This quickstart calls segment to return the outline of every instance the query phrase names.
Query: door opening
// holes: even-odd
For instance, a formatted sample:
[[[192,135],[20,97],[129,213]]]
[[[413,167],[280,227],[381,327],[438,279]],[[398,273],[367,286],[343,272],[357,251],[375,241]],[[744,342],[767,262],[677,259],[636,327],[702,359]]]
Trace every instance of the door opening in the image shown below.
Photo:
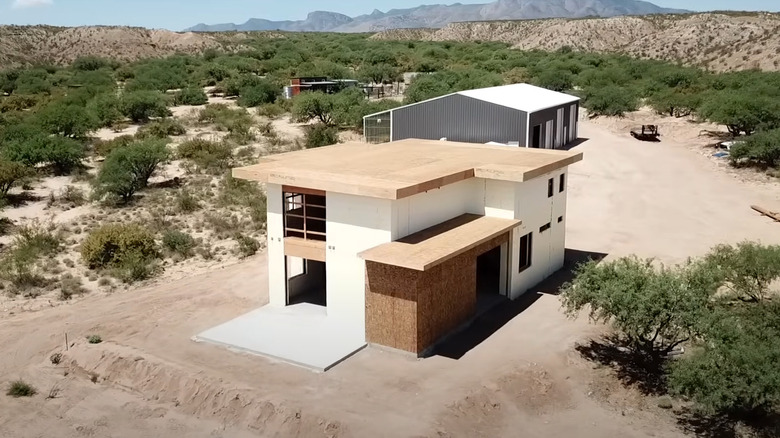
[[[496,295],[501,294],[501,245],[483,254],[477,258],[477,294],[487,294]]]
[[[537,125],[533,127],[532,136],[532,140],[531,147],[534,148],[540,148],[541,146],[541,125]]]
[[[327,306],[326,281],[326,263],[312,260],[307,260],[295,257],[288,257],[286,259],[287,267],[287,305],[292,305],[306,303],[321,306]]]

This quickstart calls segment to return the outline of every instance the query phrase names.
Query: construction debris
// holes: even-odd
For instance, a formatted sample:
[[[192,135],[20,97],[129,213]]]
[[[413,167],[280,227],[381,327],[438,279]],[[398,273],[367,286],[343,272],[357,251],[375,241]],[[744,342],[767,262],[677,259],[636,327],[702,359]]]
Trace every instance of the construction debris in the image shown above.
[[[750,207],[756,211],[760,213],[764,216],[766,216],[778,222],[780,222],[780,212],[773,212],[759,206],[754,205]]]

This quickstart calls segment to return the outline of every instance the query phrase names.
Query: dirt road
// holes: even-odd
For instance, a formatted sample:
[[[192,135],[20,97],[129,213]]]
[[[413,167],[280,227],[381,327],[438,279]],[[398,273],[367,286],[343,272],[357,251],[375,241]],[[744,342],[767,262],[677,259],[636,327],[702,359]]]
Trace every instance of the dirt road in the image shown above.
[[[128,436],[163,437],[325,436],[340,437],[385,436],[480,436],[681,437],[673,416],[631,390],[601,382],[603,374],[573,351],[574,344],[599,334],[604,329],[562,317],[556,296],[532,294],[512,309],[506,321],[488,321],[498,329],[475,347],[465,338],[445,355],[420,360],[369,348],[327,373],[321,374],[191,341],[192,335],[266,303],[265,257],[261,255],[237,265],[147,289],[91,298],[58,308],[0,317],[0,383],[23,377],[41,392],[31,399],[12,399],[0,393],[0,437],[89,437]],[[582,146],[586,159],[571,170],[568,248],[619,256],[634,253],[673,262],[702,253],[715,243],[754,239],[780,243],[780,226],[751,212],[750,203],[780,204],[778,187],[743,184],[713,170],[707,159],[677,144],[642,144],[585,122],[580,135],[591,139]],[[63,350],[65,332],[73,344],[58,366],[49,361],[50,354]],[[84,337],[99,333],[105,342],[90,346]],[[46,399],[52,387],[60,388],[55,398]]]

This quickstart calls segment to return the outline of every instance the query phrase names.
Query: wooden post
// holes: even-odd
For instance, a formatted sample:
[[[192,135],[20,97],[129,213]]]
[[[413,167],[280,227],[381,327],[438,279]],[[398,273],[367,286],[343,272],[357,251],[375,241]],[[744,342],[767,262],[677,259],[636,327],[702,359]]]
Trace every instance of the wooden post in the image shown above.
[[[66,331],[65,334],[65,341],[66,351],[70,350],[69,349],[68,335]]]
[[[772,212],[764,208],[759,206],[753,205],[751,208],[765,216],[766,216],[778,222],[780,222],[780,213]]]

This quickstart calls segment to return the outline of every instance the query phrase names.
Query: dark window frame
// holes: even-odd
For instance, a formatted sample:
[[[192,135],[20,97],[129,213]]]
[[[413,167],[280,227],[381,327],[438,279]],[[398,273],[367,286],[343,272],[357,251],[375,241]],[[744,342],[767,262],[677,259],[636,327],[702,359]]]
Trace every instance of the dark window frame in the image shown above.
[[[519,251],[518,268],[518,272],[521,273],[527,270],[532,266],[533,247],[533,232],[528,234],[520,238]]]
[[[552,198],[554,195],[554,178],[550,178],[548,181],[548,198]]]
[[[283,215],[284,237],[295,237],[307,240],[326,241],[326,198],[324,192],[289,187],[285,187],[282,194],[283,206]],[[311,227],[317,224],[322,226]]]
[[[559,193],[560,193],[564,192],[565,188],[565,183],[566,181],[565,174],[561,174],[559,180]]]
[[[545,232],[551,229],[552,224],[550,223],[548,223],[539,228],[539,232],[540,234]]]

